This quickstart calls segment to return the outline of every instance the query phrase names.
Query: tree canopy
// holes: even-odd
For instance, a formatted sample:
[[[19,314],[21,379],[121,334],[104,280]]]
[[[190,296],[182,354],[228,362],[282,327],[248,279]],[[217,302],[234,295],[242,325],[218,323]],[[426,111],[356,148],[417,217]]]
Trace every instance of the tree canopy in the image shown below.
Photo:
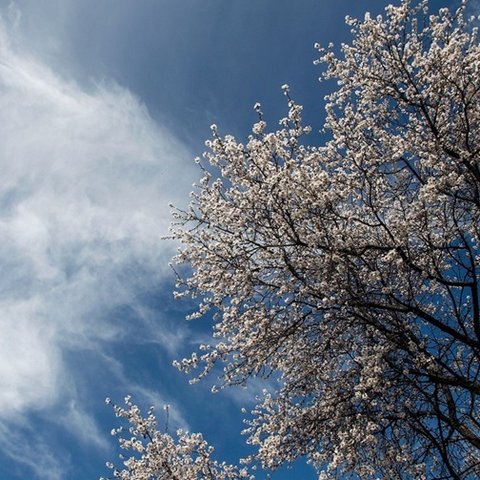
[[[213,341],[176,365],[187,373],[199,369],[198,380],[209,373],[216,364],[224,364],[219,388],[273,375],[278,381],[276,390],[268,391],[248,419],[247,440],[258,448],[251,460],[271,469],[305,455],[317,469],[321,478],[402,479],[474,479],[480,475],[479,371],[480,365],[480,159],[480,55],[476,19],[466,18],[464,2],[455,12],[444,9],[430,15],[426,2],[403,1],[397,6],[387,6],[384,16],[348,20],[354,39],[337,54],[332,46],[319,49],[318,63],[326,65],[324,78],[337,80],[338,88],[326,98],[325,144],[315,147],[303,141],[311,128],[302,124],[302,109],[284,85],[290,111],[277,130],[269,131],[259,104],[255,105],[259,118],[244,144],[229,135],[221,136],[216,126],[201,164],[203,176],[186,211],[176,210],[173,237],[183,243],[175,262],[188,265],[190,274],[179,276],[179,295],[200,298],[197,317],[212,311],[215,320]],[[181,478],[238,478],[201,474]],[[122,478],[171,478],[160,476],[132,476]]]

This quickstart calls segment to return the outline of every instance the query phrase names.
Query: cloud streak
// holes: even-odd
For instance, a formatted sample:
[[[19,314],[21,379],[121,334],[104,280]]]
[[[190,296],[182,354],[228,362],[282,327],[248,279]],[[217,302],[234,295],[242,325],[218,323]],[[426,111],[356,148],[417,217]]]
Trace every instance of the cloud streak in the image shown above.
[[[160,243],[160,237],[166,233],[169,220],[168,203],[185,198],[193,179],[190,163],[191,154],[171,133],[154,122],[136,97],[118,85],[106,83],[97,85],[89,91],[57,75],[47,66],[13,47],[15,30],[0,24],[0,266],[2,273],[0,280],[0,347],[2,354],[0,365],[0,418],[10,420],[30,410],[44,408],[58,401],[69,373],[63,354],[65,350],[85,348],[97,341],[118,338],[122,333],[120,327],[108,319],[108,313],[123,305],[137,305],[136,292],[159,284],[164,276],[172,245]],[[70,414],[79,419],[79,410],[71,410]]]

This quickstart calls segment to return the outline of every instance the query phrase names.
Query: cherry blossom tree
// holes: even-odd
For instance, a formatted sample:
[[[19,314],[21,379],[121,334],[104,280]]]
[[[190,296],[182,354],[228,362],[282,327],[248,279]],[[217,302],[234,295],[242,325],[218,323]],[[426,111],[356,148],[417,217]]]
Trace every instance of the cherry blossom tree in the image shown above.
[[[253,377],[273,377],[278,387],[267,391],[247,421],[248,442],[257,448],[251,460],[271,469],[305,455],[317,469],[321,479],[472,479],[480,477],[480,287],[480,50],[475,19],[467,18],[465,2],[454,12],[444,9],[434,16],[429,14],[427,2],[402,1],[399,6],[388,6],[383,17],[348,20],[354,39],[336,54],[331,46],[319,49],[319,63],[326,65],[324,78],[338,81],[338,89],[326,98],[325,145],[310,147],[303,139],[310,129],[302,124],[302,109],[283,86],[290,109],[277,130],[269,131],[258,103],[255,107],[260,117],[246,143],[219,134],[216,125],[202,164],[203,176],[186,211],[177,210],[173,234],[183,245],[175,261],[187,265],[189,273],[178,276],[179,295],[200,298],[198,311],[192,318],[211,312],[215,320],[213,341],[176,365],[199,380],[220,365],[224,366],[219,388],[246,383]]]
[[[111,433],[118,438],[121,448],[130,452],[130,456],[126,458],[122,456],[124,469],[118,470],[110,461],[106,464],[113,472],[113,478],[124,480],[241,480],[254,479],[247,472],[245,468],[241,469],[223,462],[221,463],[211,458],[214,449],[203,438],[200,433],[192,434],[179,429],[174,437],[166,431],[161,432],[152,407],[148,412],[146,416],[142,415],[139,407],[132,402],[128,395],[125,399],[125,407],[113,405],[116,416],[125,419],[130,427],[125,430],[121,427],[114,429]],[[109,398],[106,403],[111,403]]]

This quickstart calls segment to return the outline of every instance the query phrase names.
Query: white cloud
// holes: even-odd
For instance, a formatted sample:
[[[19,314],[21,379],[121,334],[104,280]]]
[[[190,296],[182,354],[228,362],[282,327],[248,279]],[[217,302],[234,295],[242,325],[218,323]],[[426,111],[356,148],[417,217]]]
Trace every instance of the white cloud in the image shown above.
[[[22,412],[51,405],[60,397],[62,379],[69,376],[62,354],[64,349],[81,348],[96,340],[113,338],[119,334],[118,327],[104,320],[108,311],[125,304],[135,304],[135,292],[140,288],[154,285],[160,281],[171,253],[171,245],[159,242],[169,223],[168,202],[184,201],[194,176],[190,168],[191,153],[168,132],[151,119],[146,109],[131,93],[114,84],[102,84],[89,91],[56,75],[50,68],[12,47],[12,31],[0,23],[0,270],[0,352],[0,417],[9,419]],[[78,419],[84,414],[73,408],[69,417]]]
[[[6,428],[0,424],[0,445],[2,452],[10,457],[19,465],[25,465],[35,473],[35,478],[39,478],[51,480],[61,480],[67,478],[66,473],[70,466],[68,459],[58,459],[52,451],[49,445],[45,443],[44,439],[33,429],[25,425],[21,425],[21,427],[14,430]]]
[[[58,349],[55,344],[55,337],[54,326],[41,317],[42,301],[38,298],[18,299],[0,302],[0,349],[2,356],[0,363],[0,416],[8,416],[21,413],[28,406],[40,408],[53,400],[56,393],[56,384],[58,369]]]
[[[124,371],[124,365],[116,359],[110,356],[103,354],[102,361],[110,366],[110,370],[118,382],[124,385],[128,384],[128,391],[124,392],[125,396],[131,396],[133,403],[144,409],[154,407],[160,425],[164,419],[163,414],[167,405],[169,406],[168,413],[169,426],[173,431],[179,428],[186,430],[190,430],[188,422],[182,413],[180,406],[171,404],[176,400],[170,396],[168,397],[154,389],[147,387],[136,382],[128,381]],[[114,399],[114,403],[122,403],[118,399]]]
[[[70,400],[66,411],[56,417],[56,421],[68,426],[69,429],[76,434],[85,445],[92,446],[96,449],[108,450],[109,445],[103,431],[101,432],[91,416],[80,407],[77,404],[75,400]]]

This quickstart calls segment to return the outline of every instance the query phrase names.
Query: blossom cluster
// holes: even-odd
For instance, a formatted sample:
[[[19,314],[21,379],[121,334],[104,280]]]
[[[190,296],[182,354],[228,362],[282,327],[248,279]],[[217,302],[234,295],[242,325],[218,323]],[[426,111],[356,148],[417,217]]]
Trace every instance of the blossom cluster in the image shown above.
[[[113,478],[124,480],[145,480],[149,479],[162,480],[254,480],[253,476],[249,474],[246,468],[241,469],[223,462],[218,462],[212,458],[213,448],[203,438],[201,434],[178,430],[174,436],[160,430],[152,407],[144,417],[138,406],[134,404],[128,395],[125,399],[125,407],[113,405],[116,416],[127,420],[129,425],[127,429],[120,427],[113,429],[111,433],[118,438],[121,449],[127,451],[129,456],[121,455],[123,468],[118,469],[109,461],[106,466],[112,470]],[[111,403],[109,398],[106,403]]]
[[[478,478],[480,461],[480,288],[480,49],[474,20],[465,18],[465,2],[454,13],[446,9],[430,16],[426,0],[417,4],[403,0],[399,6],[388,6],[384,16],[347,19],[355,39],[337,54],[331,46],[320,50],[318,63],[327,65],[324,77],[338,81],[338,89],[327,97],[326,129],[332,138],[320,147],[305,146],[302,137],[311,130],[302,123],[302,107],[292,100],[289,86],[282,86],[290,109],[277,130],[269,131],[262,117],[245,144],[228,135],[222,137],[215,126],[202,167],[204,175],[186,211],[176,210],[173,236],[183,243],[175,262],[190,265],[192,275],[178,278],[179,294],[200,298],[198,311],[192,318],[214,312],[214,342],[176,365],[187,373],[200,368],[199,379],[220,363],[224,366],[220,387],[245,383],[253,377],[279,376],[278,388],[261,399],[248,421],[246,433],[259,452],[252,459],[271,469],[305,454],[323,478],[405,479],[416,478]]]

